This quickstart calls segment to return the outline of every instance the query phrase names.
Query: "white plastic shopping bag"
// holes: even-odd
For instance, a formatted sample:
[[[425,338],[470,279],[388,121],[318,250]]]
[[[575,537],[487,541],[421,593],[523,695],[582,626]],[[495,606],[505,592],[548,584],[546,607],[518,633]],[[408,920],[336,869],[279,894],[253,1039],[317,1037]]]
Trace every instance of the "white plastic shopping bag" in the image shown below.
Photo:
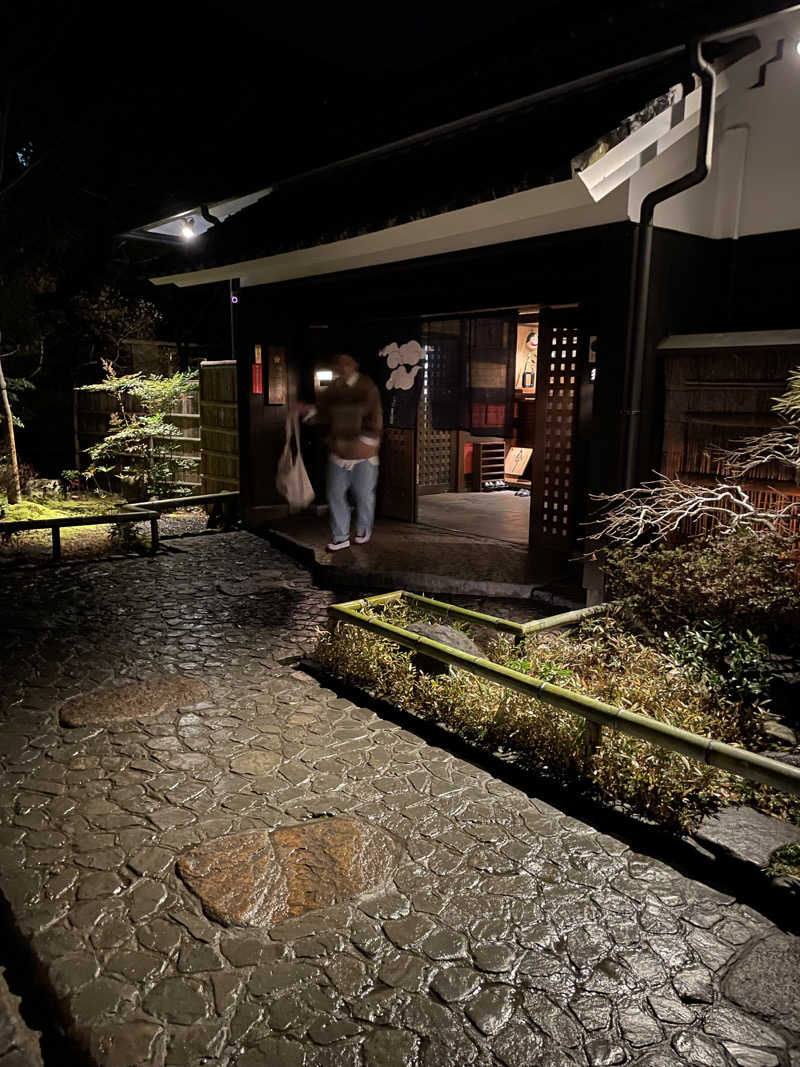
[[[299,511],[309,506],[314,499],[315,495],[304,465],[300,448],[299,420],[298,413],[287,413],[286,424],[286,443],[278,465],[276,477],[276,489],[288,502],[290,511]]]

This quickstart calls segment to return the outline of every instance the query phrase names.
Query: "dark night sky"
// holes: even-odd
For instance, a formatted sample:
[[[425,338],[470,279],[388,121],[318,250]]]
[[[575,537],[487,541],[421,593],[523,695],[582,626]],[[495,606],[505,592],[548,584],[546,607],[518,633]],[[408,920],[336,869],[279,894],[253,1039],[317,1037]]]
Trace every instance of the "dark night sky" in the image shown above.
[[[265,187],[285,177],[600,69],[684,43],[694,34],[712,31],[782,7],[781,0],[608,0],[591,4],[549,0],[407,0],[401,5],[373,4],[367,13],[351,4],[249,3],[227,0],[95,3],[84,0],[0,0],[0,111],[8,116],[4,174],[0,178],[0,327],[5,341],[27,345],[46,335],[47,354],[22,442],[38,470],[56,472],[72,461],[71,405],[65,397],[74,381],[96,380],[100,366],[73,308],[74,297],[111,285],[127,298],[156,300],[163,315],[161,337],[184,342],[227,344],[228,300],[225,291],[154,290],[146,278],[164,270],[165,246],[115,239],[121,232],[188,207]],[[256,207],[220,229],[221,254],[237,257],[243,245],[268,235],[280,246],[295,247],[337,228],[384,224],[388,213],[415,217],[465,195],[503,195],[503,182],[558,179],[550,164],[561,165],[628,114],[681,76],[683,65],[648,73],[646,80],[549,106],[530,116],[436,144],[324,182],[287,186]],[[200,247],[180,249],[196,267],[205,253]],[[515,151],[520,128],[529,151]]]
[[[565,4],[563,0],[435,2],[372,6],[367,13],[356,5],[258,4],[228,2],[96,5],[82,0],[6,0],[0,13],[0,94],[10,101],[5,184],[20,171],[15,154],[30,142],[38,173],[20,183],[39,195],[56,180],[64,195],[104,205],[109,227],[128,228],[197,201],[250,191],[276,179],[563,80],[680,43],[695,33],[711,30],[785,6],[774,0],[621,0],[604,4]]]

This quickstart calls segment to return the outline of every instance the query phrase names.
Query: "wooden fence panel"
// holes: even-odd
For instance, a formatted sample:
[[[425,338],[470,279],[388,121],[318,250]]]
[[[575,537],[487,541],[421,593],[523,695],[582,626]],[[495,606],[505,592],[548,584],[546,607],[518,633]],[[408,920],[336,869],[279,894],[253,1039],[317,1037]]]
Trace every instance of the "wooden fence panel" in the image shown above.
[[[109,432],[111,416],[117,409],[116,401],[109,392],[90,392],[78,389],[74,393],[75,444],[76,450],[76,469],[85,469],[89,464],[86,450],[101,441]],[[193,466],[176,470],[171,484],[177,487],[186,487],[196,494],[200,486],[200,418],[198,393],[194,392],[176,403],[165,419],[180,430],[182,439],[180,448],[176,452],[176,457],[192,461]],[[131,413],[142,412],[141,406],[135,398],[127,397],[124,402],[125,410]]]
[[[176,471],[174,484],[186,486],[194,493],[200,492],[201,482],[201,441],[199,396],[197,390],[176,402],[167,417],[167,421],[179,429],[182,437],[181,447],[177,454],[179,458],[191,461],[193,466]]]
[[[240,487],[237,373],[235,360],[220,361],[205,361],[200,364],[200,389],[201,493],[211,493],[229,490],[238,491]]]

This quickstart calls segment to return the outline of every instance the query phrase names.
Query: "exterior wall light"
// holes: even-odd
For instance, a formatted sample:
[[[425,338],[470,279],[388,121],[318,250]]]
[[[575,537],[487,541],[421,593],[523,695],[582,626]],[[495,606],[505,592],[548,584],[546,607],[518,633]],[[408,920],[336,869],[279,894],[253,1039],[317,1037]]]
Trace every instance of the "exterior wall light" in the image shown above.
[[[195,224],[195,221],[193,217],[189,217],[184,220],[181,226],[181,236],[185,239],[192,239],[196,237],[196,233],[194,228]]]

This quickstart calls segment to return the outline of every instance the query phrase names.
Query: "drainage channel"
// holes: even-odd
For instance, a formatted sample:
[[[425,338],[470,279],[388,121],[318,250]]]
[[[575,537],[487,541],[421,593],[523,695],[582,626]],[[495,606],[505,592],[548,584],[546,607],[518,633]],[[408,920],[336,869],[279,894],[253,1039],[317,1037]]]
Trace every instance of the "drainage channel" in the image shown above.
[[[13,1067],[93,1067],[87,1057],[61,1026],[61,1014],[56,998],[35,960],[30,945],[15,926],[7,900],[0,896],[0,966],[5,972],[0,981],[0,1062],[14,1051]],[[3,978],[8,989],[8,993],[1,987]],[[9,1045],[3,1043],[8,1036]]]

